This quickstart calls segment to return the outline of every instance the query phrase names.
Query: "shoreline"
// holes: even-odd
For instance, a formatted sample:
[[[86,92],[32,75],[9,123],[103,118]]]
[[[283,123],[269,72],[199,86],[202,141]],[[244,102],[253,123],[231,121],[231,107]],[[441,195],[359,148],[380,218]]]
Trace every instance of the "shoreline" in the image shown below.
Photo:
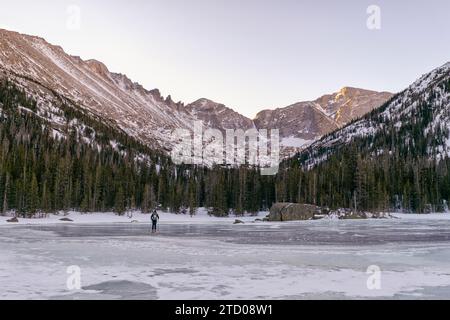
[[[18,218],[19,222],[13,223],[7,221],[13,216],[0,216],[0,227],[8,226],[27,225],[54,225],[63,224],[72,225],[107,224],[151,224],[150,218],[150,214],[144,214],[140,212],[133,212],[132,217],[128,217],[126,214],[121,216],[111,212],[107,213],[90,213],[70,212],[67,214],[50,214],[45,218]],[[268,215],[268,212],[260,212],[256,215],[220,217],[209,216],[205,210],[201,209],[197,214],[191,217],[189,214],[180,214],[161,212],[157,212],[160,216],[160,224],[232,224],[237,220],[241,220],[244,224],[255,223],[262,223],[262,221],[256,221],[257,219],[261,220]],[[390,213],[394,219],[407,220],[423,220],[446,221],[450,220],[450,213],[414,214]],[[325,221],[349,221],[351,220],[325,219]],[[377,219],[357,220],[360,221],[372,221]],[[60,221],[65,218],[73,221]],[[275,222],[278,223],[290,223],[288,222]],[[290,221],[294,223],[300,221]]]
[[[13,216],[0,216],[0,227],[7,226],[30,225],[56,225],[60,224],[75,225],[104,224],[151,224],[150,218],[150,214],[144,214],[140,212],[133,212],[131,219],[127,214],[120,216],[112,212],[102,213],[91,213],[69,212],[66,214],[49,214],[49,216],[44,218],[18,218],[18,222],[6,222]],[[191,217],[189,214],[179,214],[162,212],[158,212],[160,219],[159,224],[197,224],[234,223],[237,219],[247,224],[254,222],[257,219],[262,219],[267,216],[268,212],[260,212],[256,215],[220,217],[209,216],[206,211],[202,209],[195,215]],[[60,221],[65,218],[73,221]]]

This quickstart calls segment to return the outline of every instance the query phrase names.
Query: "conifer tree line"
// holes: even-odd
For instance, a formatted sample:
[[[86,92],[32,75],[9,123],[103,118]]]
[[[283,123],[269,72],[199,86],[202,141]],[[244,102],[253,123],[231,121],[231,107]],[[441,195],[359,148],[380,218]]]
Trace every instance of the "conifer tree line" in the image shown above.
[[[430,150],[439,149],[442,137],[449,136],[448,126],[439,127],[425,135],[423,130],[433,121],[434,107],[432,97],[419,103],[416,114],[403,120],[406,125],[399,131],[391,125],[377,135],[356,139],[350,144],[341,146],[336,150],[325,149],[320,152],[333,154],[327,160],[308,170],[305,165],[311,156],[307,151],[282,163],[277,176],[262,176],[258,168],[243,166],[238,168],[218,166],[211,168],[188,165],[175,165],[169,157],[142,144],[125,133],[76,107],[63,101],[57,107],[68,125],[57,128],[66,138],[58,138],[54,133],[54,125],[37,115],[37,103],[23,91],[4,79],[0,84],[0,214],[13,211],[22,216],[33,216],[60,211],[101,212],[113,211],[123,215],[128,209],[148,212],[159,206],[163,210],[193,214],[198,207],[210,208],[214,215],[253,213],[270,208],[274,202],[291,202],[315,204],[333,209],[341,208],[374,211],[401,210],[411,212],[444,211],[450,199],[450,161],[448,157],[441,159],[429,156]],[[374,122],[386,122],[381,115],[383,108],[368,115]],[[74,119],[84,124],[82,132],[75,130],[69,125]],[[94,139],[96,146],[83,142],[85,137]],[[446,80],[441,89],[450,91],[450,82]],[[118,141],[118,150],[111,146],[111,141]],[[136,161],[143,156],[147,157],[146,161]],[[374,151],[384,151],[374,157]]]
[[[289,168],[285,168],[277,177],[276,188],[277,201],[287,202],[308,203],[328,207],[332,209],[343,208],[353,208],[359,211],[397,211],[423,213],[428,212],[442,212],[448,210],[447,204],[450,200],[450,162],[448,158],[439,162],[409,158],[401,159],[386,155],[372,159],[363,156],[357,153],[355,148],[345,147],[338,154],[311,170],[303,170],[297,161],[292,161]]]
[[[36,114],[37,109],[36,102],[27,96],[24,91],[7,81],[0,81],[0,109],[1,113],[0,132],[0,212],[5,213],[12,210],[22,216],[31,216],[60,211],[100,212],[113,211],[122,214],[128,210],[141,210],[148,213],[157,206],[175,212],[186,211],[193,214],[198,207],[212,208],[212,214],[225,215],[231,211],[237,214],[248,212],[255,212],[270,205],[274,200],[274,190],[271,178],[260,176],[258,168],[227,168],[219,166],[211,169],[199,167],[174,165],[168,157],[143,145],[119,130],[107,125],[73,106],[62,103],[58,106],[68,124],[74,119],[86,125],[82,133],[78,132],[68,125],[57,129],[65,134],[65,138],[55,137],[52,126]],[[95,138],[95,142],[100,148],[82,142],[82,137]],[[114,150],[109,141],[116,141],[120,143],[120,150]],[[148,161],[136,161],[136,157],[141,154],[148,156]]]

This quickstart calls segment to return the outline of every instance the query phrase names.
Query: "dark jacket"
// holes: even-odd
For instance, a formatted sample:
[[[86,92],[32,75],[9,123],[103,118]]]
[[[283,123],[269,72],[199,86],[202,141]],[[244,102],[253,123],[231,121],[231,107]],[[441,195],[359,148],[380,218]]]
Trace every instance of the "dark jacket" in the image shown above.
[[[151,219],[153,223],[157,223],[159,220],[160,219],[158,214],[157,212],[153,212],[151,216]]]

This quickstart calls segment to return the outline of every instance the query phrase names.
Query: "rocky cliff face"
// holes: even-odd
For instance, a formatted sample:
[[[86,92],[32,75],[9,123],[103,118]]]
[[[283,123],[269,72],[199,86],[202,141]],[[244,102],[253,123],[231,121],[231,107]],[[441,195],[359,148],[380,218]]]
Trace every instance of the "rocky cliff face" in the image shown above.
[[[321,137],[333,131],[379,107],[393,95],[386,92],[378,92],[354,88],[346,87],[336,93],[326,95],[314,101],[308,102],[301,102],[288,107],[274,110],[266,110],[259,113],[255,120],[256,127],[269,127],[280,128],[282,143],[285,147],[290,147],[295,151],[306,147]]]
[[[238,113],[222,104],[217,103],[208,99],[202,98],[186,106],[185,109],[191,116],[204,122],[204,125],[210,128],[227,129],[238,129],[247,130],[253,128],[254,124],[252,120]]]
[[[342,126],[368,113],[381,105],[392,97],[392,94],[387,92],[378,92],[356,88],[344,87],[338,92],[330,95],[326,95],[316,100],[315,103],[332,119],[340,126]]]

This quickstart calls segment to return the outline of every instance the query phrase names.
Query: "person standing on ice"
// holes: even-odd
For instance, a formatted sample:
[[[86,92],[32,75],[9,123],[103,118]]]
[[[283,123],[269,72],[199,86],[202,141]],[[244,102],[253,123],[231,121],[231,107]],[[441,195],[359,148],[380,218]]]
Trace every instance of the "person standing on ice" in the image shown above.
[[[152,233],[155,233],[157,230],[157,224],[159,220],[160,219],[158,214],[156,210],[157,209],[154,209],[151,216],[152,226]]]

